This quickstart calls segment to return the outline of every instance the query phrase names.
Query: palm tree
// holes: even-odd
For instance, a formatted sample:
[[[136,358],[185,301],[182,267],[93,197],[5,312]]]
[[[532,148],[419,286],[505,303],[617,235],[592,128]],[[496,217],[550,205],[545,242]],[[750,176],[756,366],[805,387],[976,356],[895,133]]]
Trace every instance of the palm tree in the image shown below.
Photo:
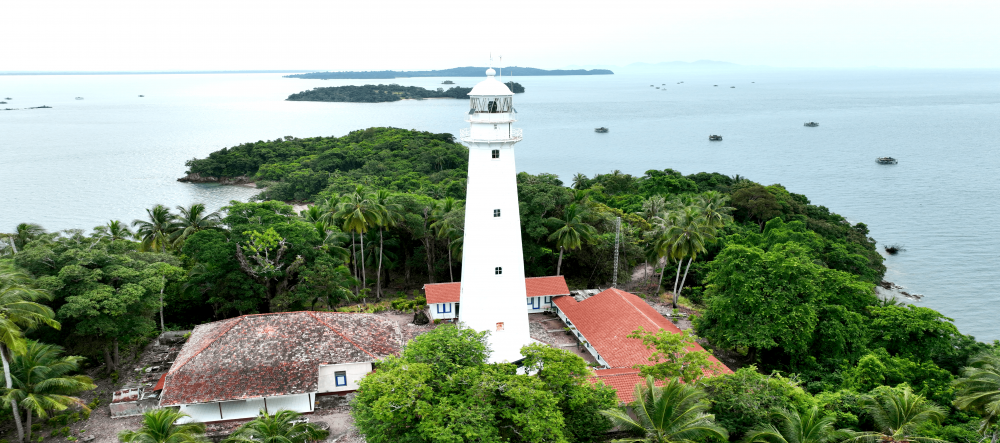
[[[170,236],[177,228],[174,215],[170,213],[169,209],[163,205],[157,204],[152,208],[146,210],[149,221],[136,219],[132,222],[132,226],[136,228],[135,237],[141,241],[142,249],[146,251],[157,250],[160,252],[165,252],[168,245]]]
[[[113,244],[117,240],[129,239],[134,237],[134,233],[129,229],[127,225],[117,220],[111,220],[106,225],[97,227],[94,229],[96,234],[102,237],[108,237]]]
[[[16,254],[28,244],[47,232],[40,225],[32,223],[20,223],[15,228],[15,232],[0,234],[5,237],[10,248],[12,254]]]
[[[581,173],[574,174],[572,181],[573,185],[572,188],[576,190],[581,190],[586,184],[588,180],[587,176]]]
[[[3,401],[19,404],[26,413],[26,438],[30,441],[33,414],[37,414],[40,419],[46,419],[49,411],[61,411],[72,405],[78,405],[85,409],[89,410],[82,400],[74,395],[80,392],[96,388],[90,377],[83,375],[66,375],[79,370],[83,357],[73,356],[61,356],[63,349],[59,346],[27,340],[23,353],[14,355],[11,366],[11,371],[14,384],[13,388],[7,389]]]
[[[324,440],[329,435],[329,431],[324,430],[311,423],[298,421],[300,414],[292,411],[280,410],[271,416],[265,411],[261,411],[261,416],[243,425],[223,441],[223,443],[302,443]]]
[[[395,226],[402,220],[402,207],[398,204],[394,203],[390,201],[391,194],[387,190],[379,189],[371,196],[374,203],[374,207],[380,212],[379,235],[379,255],[377,269],[377,276],[376,293],[377,297],[381,298],[381,277],[382,265],[384,254],[384,231]]]
[[[548,238],[548,240],[556,240],[556,245],[561,250],[557,264],[557,271],[556,276],[561,275],[561,264],[565,248],[571,250],[580,248],[584,242],[591,242],[596,234],[596,230],[591,226],[582,221],[583,211],[582,212],[575,203],[566,206],[564,210],[562,218],[552,217],[548,219],[549,224],[558,227]]]
[[[118,439],[124,443],[185,443],[208,442],[204,437],[205,424],[195,422],[183,424],[175,424],[178,420],[189,415],[168,408],[146,411],[143,415],[143,427],[136,431],[126,430],[119,433]]]
[[[885,443],[892,442],[903,442],[944,443],[944,441],[932,438],[915,436],[913,434],[920,425],[929,421],[939,424],[945,417],[945,410],[927,400],[921,396],[913,393],[911,388],[907,386],[900,390],[890,390],[881,395],[879,399],[869,398],[865,399],[863,404],[874,421],[879,431],[860,433],[856,434],[850,441],[879,442]]]
[[[716,191],[707,191],[700,196],[700,210],[708,225],[717,229],[721,228],[733,220],[730,213],[736,208],[725,206],[729,198],[723,194]]]
[[[208,213],[205,205],[201,203],[196,203],[187,208],[180,206],[176,206],[181,215],[175,218],[175,226],[176,230],[171,235],[174,247],[178,247],[183,244],[187,237],[197,232],[204,230],[219,230],[222,223],[220,214],[217,212]]]
[[[803,415],[794,410],[777,410],[774,414],[780,422],[780,427],[772,424],[767,424],[749,431],[743,440],[744,443],[830,443],[843,441],[853,435],[852,431],[845,429],[838,430],[834,428],[836,417],[831,415],[824,416],[815,405],[814,406]]]
[[[348,194],[344,199],[337,207],[337,211],[333,218],[343,220],[343,230],[348,232],[359,234],[361,245],[361,268],[362,286],[367,287],[364,263],[364,235],[370,227],[375,226],[380,222],[381,218],[379,213],[375,208],[374,203],[369,197],[364,195],[364,188],[359,184],[353,193]]]
[[[725,441],[728,439],[728,432],[714,422],[714,415],[706,413],[711,407],[703,390],[695,385],[685,384],[676,379],[670,380],[662,387],[655,386],[653,377],[648,376],[644,383],[637,384],[634,393],[635,400],[629,405],[634,417],[620,409],[599,410],[600,414],[610,419],[613,424],[621,430],[641,435],[641,437],[614,440],[618,442],[681,443],[700,442],[712,437]]]
[[[980,431],[984,436],[988,436],[989,430],[993,430],[990,439],[991,443],[997,443],[1000,432],[997,425],[1000,420],[1000,355],[988,352],[975,356],[961,372],[962,377],[956,380],[954,384],[958,391],[956,399],[953,403],[956,408],[977,413],[983,417]]]
[[[59,329],[60,325],[54,318],[54,312],[48,307],[37,302],[51,299],[50,293],[32,287],[30,277],[8,265],[0,264],[0,357],[2,361],[7,390],[14,388],[11,372],[10,363],[13,353],[23,353],[26,349],[23,338],[24,330],[44,324]],[[9,401],[18,433],[18,441],[23,441],[24,433],[17,406],[14,401]]]
[[[686,206],[679,212],[670,213],[670,225],[665,234],[666,240],[670,245],[670,250],[674,258],[678,260],[678,267],[672,299],[674,308],[676,309],[680,290],[683,288],[691,263],[699,253],[706,252],[705,245],[714,238],[715,229],[708,225],[703,216],[697,208],[692,206]],[[680,277],[680,265],[684,258],[689,258],[683,277],[678,288],[678,277]]]

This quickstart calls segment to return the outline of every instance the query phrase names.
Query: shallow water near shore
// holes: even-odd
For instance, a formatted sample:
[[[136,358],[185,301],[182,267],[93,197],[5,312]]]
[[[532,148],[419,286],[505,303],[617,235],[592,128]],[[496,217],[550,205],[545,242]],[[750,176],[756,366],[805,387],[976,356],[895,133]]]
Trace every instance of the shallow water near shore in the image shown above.
[[[528,90],[514,99],[525,138],[517,147],[519,171],[557,173],[567,184],[577,171],[589,175],[616,170],[639,175],[649,169],[673,168],[687,174],[702,171],[741,175],[765,184],[780,183],[855,222],[866,222],[879,245],[902,244],[906,250],[887,259],[887,279],[924,298],[915,304],[934,308],[955,319],[961,330],[982,340],[1000,339],[1000,329],[993,319],[1000,296],[993,283],[1000,281],[1000,231],[997,227],[1000,161],[996,148],[1000,133],[1000,71],[782,70],[746,70],[724,72],[565,77],[515,77]],[[172,207],[201,201],[215,209],[234,199],[245,200],[257,192],[247,187],[179,183],[186,160],[246,142],[283,137],[339,136],[356,129],[382,125],[456,134],[465,124],[465,100],[429,100],[371,104],[286,102],[288,94],[320,86],[374,83],[361,80],[287,80],[275,74],[180,75],[0,76],[0,97],[12,97],[0,112],[0,233],[20,222],[36,222],[51,230],[90,228],[112,219],[130,221],[158,202]],[[382,82],[437,88],[444,78],[418,78]],[[874,163],[877,156],[896,156],[900,164],[887,166]],[[458,86],[472,86],[480,79],[452,78]],[[722,142],[708,142],[708,134],[723,134]],[[594,127],[609,126],[610,133],[596,134]],[[818,121],[820,127],[803,127],[805,121]],[[23,109],[44,105],[53,109]]]

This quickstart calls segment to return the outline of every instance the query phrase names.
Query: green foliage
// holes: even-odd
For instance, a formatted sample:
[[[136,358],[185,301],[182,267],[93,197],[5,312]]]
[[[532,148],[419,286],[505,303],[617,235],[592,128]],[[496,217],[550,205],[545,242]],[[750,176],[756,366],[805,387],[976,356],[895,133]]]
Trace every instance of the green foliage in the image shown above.
[[[954,398],[954,392],[951,386],[953,376],[947,371],[940,368],[930,361],[918,362],[897,356],[890,356],[886,350],[879,348],[861,358],[855,367],[844,372],[844,387],[861,392],[870,391],[881,385],[892,386],[906,384],[912,387],[917,394],[930,399],[939,404],[949,405]]]
[[[709,360],[710,354],[706,351],[695,351],[689,349],[698,344],[689,331],[685,330],[678,334],[661,329],[657,331],[646,331],[642,326],[628,335],[628,339],[639,339],[652,353],[649,358],[650,364],[638,364],[634,367],[640,370],[640,375],[644,377],[650,376],[658,380],[663,380],[679,378],[686,383],[692,383],[704,377],[706,372],[713,372],[721,368],[719,364]]]
[[[198,422],[176,425],[177,420],[188,415],[169,408],[146,411],[143,415],[143,426],[138,430],[126,430],[119,433],[118,438],[123,443],[202,443],[207,441],[204,436],[205,430],[205,425]]]
[[[958,392],[953,406],[962,410],[980,414],[982,418],[978,431],[984,435],[991,436],[991,440],[995,441],[1000,434],[1000,389],[1000,356],[995,350],[991,352],[985,352],[973,358],[961,373],[961,377],[954,382]]]
[[[419,296],[411,300],[407,299],[404,293],[400,293],[399,297],[391,301],[391,305],[392,309],[398,311],[409,312],[424,309],[427,305],[426,298],[423,296]]]
[[[305,443],[325,440],[330,432],[322,429],[316,425],[308,422],[298,421],[301,415],[297,412],[286,410],[280,410],[273,415],[263,410],[257,418],[242,425],[228,437],[224,439],[222,443]]]
[[[876,301],[872,285],[858,281],[850,274],[825,268],[813,262],[807,250],[797,243],[789,242],[772,247],[769,251],[736,244],[728,245],[712,262],[707,280],[707,311],[695,324],[698,334],[723,347],[748,349],[752,359],[757,360],[761,351],[780,350],[778,363],[800,364],[810,356],[818,356],[838,361],[854,361],[865,348],[866,338],[865,319],[859,312]]]
[[[372,443],[408,441],[449,441],[567,442],[571,435],[582,441],[594,441],[609,425],[595,420],[587,414],[614,401],[613,392],[605,388],[591,386],[586,377],[589,372],[583,360],[566,352],[537,346],[525,348],[523,352],[531,367],[544,369],[534,375],[518,374],[513,364],[486,364],[489,354],[485,332],[477,332],[446,324],[419,336],[406,345],[401,356],[380,362],[378,370],[362,379],[359,392],[352,405],[352,414],[359,431]]]
[[[390,128],[368,128],[340,137],[290,138],[244,144],[211,153],[207,158],[187,161],[188,173],[209,177],[232,177],[245,176],[271,182],[263,193],[263,199],[288,200],[314,200],[319,194],[338,195],[353,190],[359,184],[395,192],[415,193],[440,198],[447,197],[464,198],[468,153],[465,147],[455,142],[451,134],[439,134]]]
[[[868,413],[874,421],[877,431],[858,434],[852,439],[859,441],[869,441],[878,439],[884,441],[916,441],[932,443],[936,440],[917,435],[918,429],[926,423],[940,424],[946,416],[946,411],[939,406],[933,404],[923,397],[913,393],[909,386],[905,386],[898,389],[884,388],[873,397],[862,400]]]
[[[793,380],[774,373],[769,376],[760,374],[755,366],[740,368],[734,373],[706,379],[702,382],[712,403],[710,411],[721,426],[728,430],[733,439],[739,439],[752,428],[758,428],[767,423],[772,412],[782,410],[805,412],[811,407],[816,405],[816,401]]]
[[[840,442],[851,436],[852,432],[845,429],[838,430],[833,426],[837,421],[836,417],[822,414],[818,408],[814,406],[801,414],[797,411],[779,410],[773,413],[775,420],[779,423],[778,427],[769,423],[750,431],[743,440],[746,443],[827,443]]]
[[[286,100],[293,101],[353,102],[370,103],[399,101],[405,99],[448,98],[467,99],[472,88],[452,87],[445,91],[444,89],[432,90],[415,86],[402,86],[395,84],[386,85],[380,84],[379,85],[320,87],[290,95]]]
[[[704,391],[698,386],[682,383],[677,380],[669,380],[661,387],[655,386],[653,377],[646,377],[645,382],[637,385],[634,392],[634,401],[629,405],[634,416],[621,409],[608,409],[599,412],[618,428],[637,437],[637,441],[643,441],[655,443],[691,443],[714,439],[727,440],[728,430],[716,424],[714,415],[706,413],[711,408]]]

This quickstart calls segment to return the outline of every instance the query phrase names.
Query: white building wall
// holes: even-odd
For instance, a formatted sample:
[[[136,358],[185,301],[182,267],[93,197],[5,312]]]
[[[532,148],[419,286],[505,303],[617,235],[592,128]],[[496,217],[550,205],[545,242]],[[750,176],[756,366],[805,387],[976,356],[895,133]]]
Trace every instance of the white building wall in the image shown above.
[[[531,343],[525,306],[526,293],[517,189],[514,144],[509,123],[483,123],[471,122],[470,137],[464,140],[470,149],[467,190],[459,321],[478,331],[490,331],[489,340],[492,351],[491,362],[511,362],[521,358],[520,348]],[[492,150],[499,150],[499,158],[493,158]],[[499,218],[493,215],[496,209],[501,210]],[[502,268],[502,274],[496,275],[496,267]]]
[[[433,304],[429,304],[428,309],[429,317],[433,320],[441,319],[441,320],[458,318],[456,312],[458,303],[437,303]]]
[[[363,362],[361,363],[348,363],[340,364],[320,365],[319,370],[318,393],[325,393],[349,391],[357,390],[361,379],[372,371],[372,362]],[[337,386],[335,374],[340,371],[346,372],[346,380],[347,384],[344,386]]]

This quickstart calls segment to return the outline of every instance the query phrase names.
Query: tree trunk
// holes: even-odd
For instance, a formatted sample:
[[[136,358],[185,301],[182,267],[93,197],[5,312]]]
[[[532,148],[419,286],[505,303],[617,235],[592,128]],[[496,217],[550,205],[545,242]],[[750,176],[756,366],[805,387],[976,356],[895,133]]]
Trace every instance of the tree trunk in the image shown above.
[[[677,307],[677,300],[680,296],[680,293],[683,289],[684,284],[686,281],[686,274],[687,276],[692,261],[694,257],[692,256],[689,260],[685,268],[685,272],[680,285],[676,294],[673,300],[673,308],[676,309]]]
[[[119,345],[119,341],[117,337],[114,340],[114,363],[117,371],[121,364],[120,360]]]
[[[452,264],[452,254],[451,249],[449,243],[448,248],[449,272],[450,278],[450,280],[453,284],[454,280]]]
[[[559,257],[557,263],[557,271],[556,276],[560,276],[561,274],[561,264],[563,256],[564,248],[565,247],[560,246],[560,252]]]
[[[26,439],[29,443],[31,441],[32,427],[31,429],[32,424],[33,412],[31,408],[26,408]]]
[[[116,370],[113,359],[112,361],[111,356],[109,351],[108,346],[104,346],[103,351],[106,364],[106,372],[109,374]]]
[[[12,388],[12,379],[8,359],[9,348],[4,344],[0,342],[0,358],[2,362],[7,390]],[[19,409],[16,404],[16,402],[12,399],[10,403],[14,420],[18,434],[18,442],[24,442],[24,430],[20,418]]]
[[[14,254],[16,255],[18,252],[15,241],[13,237],[14,236],[8,236],[8,238]]]
[[[165,283],[165,277],[161,277],[161,289],[159,298],[160,304],[160,314],[161,332],[165,331],[164,317],[163,308],[164,307],[163,302],[163,294]]]
[[[435,283],[433,264],[433,256],[432,252],[433,248],[433,243],[426,238],[426,235],[423,243],[425,247],[425,251],[428,273],[428,279],[430,283]]]
[[[664,263],[662,268],[661,269],[661,274],[658,285],[656,291],[657,296],[659,296],[659,292],[662,285],[663,278],[665,274],[665,271],[667,263]],[[659,258],[657,263],[658,265],[659,263]]]
[[[384,243],[383,234],[383,230],[380,226],[379,235],[379,256],[377,270],[377,284],[376,293],[378,298],[381,299],[382,295],[381,282],[382,264]]]
[[[352,239],[351,252],[350,256],[352,269],[352,275],[356,278],[358,277],[357,270],[356,250],[355,245],[355,235],[352,231],[351,235]],[[357,287],[355,287],[355,294],[357,295],[359,291]]]
[[[365,265],[364,254],[364,232],[359,233],[360,240],[361,262],[362,278],[363,288],[367,288],[366,279]]]
[[[679,282],[681,265],[682,265],[683,261],[682,257],[678,262],[678,265],[675,278],[675,283],[673,293],[673,297],[676,297],[677,290],[677,286]]]
[[[404,254],[403,269],[404,267],[404,285],[409,288],[411,279],[411,268],[409,265],[410,252],[404,243],[402,250]]]

